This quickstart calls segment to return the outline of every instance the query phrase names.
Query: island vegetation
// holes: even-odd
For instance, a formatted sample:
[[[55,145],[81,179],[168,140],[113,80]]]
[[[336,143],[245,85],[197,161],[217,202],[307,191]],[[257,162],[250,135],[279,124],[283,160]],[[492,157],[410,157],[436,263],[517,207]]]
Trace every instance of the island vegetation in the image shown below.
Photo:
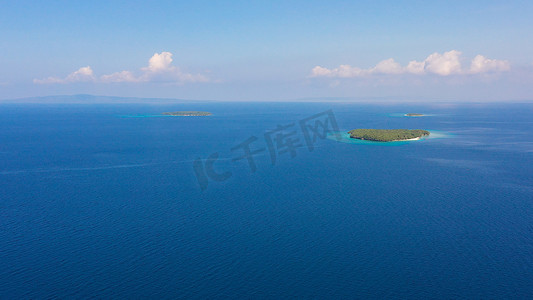
[[[355,129],[348,132],[351,138],[355,138],[356,139],[383,142],[399,141],[420,139],[422,137],[427,136],[431,133],[425,130],[417,129],[409,130],[411,129]]]
[[[418,113],[408,113],[404,115],[410,117],[415,117],[424,116],[424,114]]]
[[[175,112],[165,112],[161,113],[164,115],[173,116],[209,116],[213,114],[209,112],[199,111],[177,111]]]

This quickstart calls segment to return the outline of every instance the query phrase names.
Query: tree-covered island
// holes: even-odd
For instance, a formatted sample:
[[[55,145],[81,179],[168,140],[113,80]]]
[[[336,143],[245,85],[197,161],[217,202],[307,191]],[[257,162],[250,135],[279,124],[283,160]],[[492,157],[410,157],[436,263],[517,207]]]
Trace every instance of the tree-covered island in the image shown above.
[[[424,114],[418,113],[409,113],[405,114],[405,116],[412,117],[417,117],[424,116]]]
[[[399,141],[419,139],[430,134],[430,132],[425,130],[417,129],[412,130],[406,129],[355,129],[348,132],[351,138],[373,141],[382,142]]]
[[[165,112],[161,113],[164,115],[173,116],[209,116],[213,114],[209,112],[199,111],[177,111],[175,112]]]

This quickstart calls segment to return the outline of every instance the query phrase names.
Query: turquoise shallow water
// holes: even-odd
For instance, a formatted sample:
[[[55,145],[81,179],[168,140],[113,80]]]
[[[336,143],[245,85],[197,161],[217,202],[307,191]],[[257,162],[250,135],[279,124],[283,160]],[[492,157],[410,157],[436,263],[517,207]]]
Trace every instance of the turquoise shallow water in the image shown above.
[[[533,216],[533,104],[465,104],[454,106],[389,106],[330,103],[203,103],[168,105],[0,105],[0,289],[0,298],[138,298],[142,297],[183,298],[529,298],[533,297],[533,234],[531,223]],[[328,109],[334,114],[339,130],[354,128],[428,128],[432,134],[425,140],[384,144],[345,139],[341,142],[317,138],[311,152],[298,122]],[[231,176],[210,181],[202,192],[193,162],[206,159],[215,152],[214,172]],[[294,141],[294,149],[270,155],[267,140],[280,125]],[[209,118],[145,117],[175,110],[213,111]],[[244,150],[234,148],[255,136],[250,148],[256,168],[253,172],[247,159],[239,159]],[[401,111],[432,113],[430,118],[397,118],[390,115]]]

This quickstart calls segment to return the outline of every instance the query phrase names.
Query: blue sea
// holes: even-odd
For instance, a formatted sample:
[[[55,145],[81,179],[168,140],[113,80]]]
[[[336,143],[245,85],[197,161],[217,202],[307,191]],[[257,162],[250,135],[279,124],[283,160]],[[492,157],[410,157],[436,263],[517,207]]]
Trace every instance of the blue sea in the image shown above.
[[[533,298],[533,104],[435,104],[399,105],[328,103],[233,103],[200,102],[171,104],[0,104],[0,299],[82,298],[389,298],[449,299],[454,298]],[[355,128],[417,128],[430,130],[430,137],[418,141],[383,143],[335,139],[333,131],[345,132]],[[161,117],[161,111],[200,110],[213,112],[209,117]],[[332,127],[327,136],[319,134],[320,125]],[[405,117],[404,113],[424,113],[425,117]],[[301,126],[309,121],[317,127]]]

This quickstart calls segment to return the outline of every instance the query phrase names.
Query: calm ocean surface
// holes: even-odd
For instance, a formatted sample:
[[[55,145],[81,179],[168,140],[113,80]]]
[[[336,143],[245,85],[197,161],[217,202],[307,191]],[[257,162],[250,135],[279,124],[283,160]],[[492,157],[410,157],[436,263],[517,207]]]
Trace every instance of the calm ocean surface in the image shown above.
[[[279,104],[202,103],[166,105],[48,105],[0,104],[0,299],[35,298],[137,298],[144,297],[175,298],[330,298],[532,298],[533,294],[533,104],[387,105],[321,103]],[[312,153],[307,147],[298,121],[331,109],[341,131],[357,128],[422,128],[438,133],[438,138],[392,144],[357,144],[317,138]],[[274,165],[263,133],[293,124],[285,132],[294,131],[300,146],[288,152],[276,151]],[[216,173],[232,172],[227,180],[211,181],[203,192],[195,176],[193,161],[215,153],[220,154],[214,165]],[[251,150],[266,149],[252,157],[257,169],[253,173],[246,159],[231,161],[244,153],[242,149],[230,150],[254,136],[258,138],[250,146]],[[212,117],[156,117],[161,111],[204,110],[214,112]],[[423,112],[432,116],[411,118],[401,116],[408,112]]]

